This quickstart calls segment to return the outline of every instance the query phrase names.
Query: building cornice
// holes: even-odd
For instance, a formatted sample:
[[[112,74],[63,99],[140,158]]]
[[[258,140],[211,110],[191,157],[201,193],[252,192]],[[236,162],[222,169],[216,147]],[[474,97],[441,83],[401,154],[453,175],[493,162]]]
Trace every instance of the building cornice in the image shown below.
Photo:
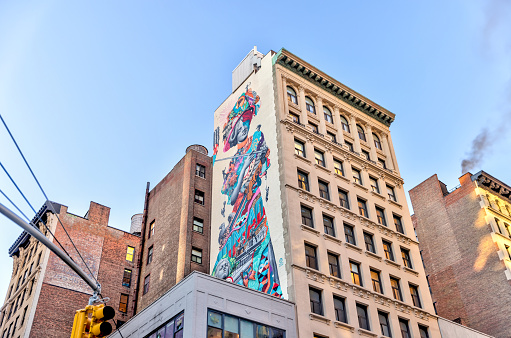
[[[339,99],[363,113],[375,119],[388,127],[395,120],[395,114],[392,113],[363,96],[304,61],[283,48],[278,53],[273,56],[273,65],[278,64],[298,75],[304,79],[322,88]]]
[[[495,194],[497,194],[502,198],[511,203],[511,187],[483,171],[481,171],[476,174],[471,176],[471,181],[477,181],[478,186]]]

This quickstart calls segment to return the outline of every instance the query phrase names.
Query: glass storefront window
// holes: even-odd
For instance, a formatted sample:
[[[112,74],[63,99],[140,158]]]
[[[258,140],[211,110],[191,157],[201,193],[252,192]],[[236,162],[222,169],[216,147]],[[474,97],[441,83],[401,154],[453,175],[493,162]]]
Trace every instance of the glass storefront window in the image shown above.
[[[184,323],[184,313],[180,313],[165,324],[160,327],[154,332],[145,338],[182,338],[184,330],[183,331]]]
[[[285,331],[264,325],[263,325],[233,316],[210,310],[208,310],[208,323],[207,338],[285,338]]]

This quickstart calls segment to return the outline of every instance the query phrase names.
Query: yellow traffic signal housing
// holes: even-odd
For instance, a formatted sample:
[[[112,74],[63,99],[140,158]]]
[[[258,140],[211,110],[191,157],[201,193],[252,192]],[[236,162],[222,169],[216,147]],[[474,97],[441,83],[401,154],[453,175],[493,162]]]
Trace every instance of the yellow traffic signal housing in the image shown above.
[[[99,304],[101,305],[92,306],[92,314],[90,327],[89,331],[90,335],[89,338],[98,337],[104,337],[112,332],[112,325],[106,321],[112,319],[115,315],[115,311],[112,307],[103,305],[105,304]]]
[[[73,327],[71,335],[71,338],[85,338],[88,331],[89,320],[88,317],[88,313],[87,309],[80,309],[82,310],[77,310],[74,319]]]

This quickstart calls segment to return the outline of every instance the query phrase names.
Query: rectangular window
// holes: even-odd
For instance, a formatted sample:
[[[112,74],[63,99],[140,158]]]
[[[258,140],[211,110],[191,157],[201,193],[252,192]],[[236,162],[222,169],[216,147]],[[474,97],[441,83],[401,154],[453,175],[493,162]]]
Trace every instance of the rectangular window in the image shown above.
[[[347,323],[347,317],[345,305],[345,299],[337,296],[333,296],[334,304],[334,309],[336,317],[336,320],[340,322]]]
[[[384,159],[378,158],[378,163],[380,163],[384,169],[388,168],[386,167],[386,163]]]
[[[509,259],[511,259],[511,250],[509,246],[507,245],[505,245],[505,248]]]
[[[366,330],[370,330],[369,321],[367,310],[367,306],[362,304],[357,303],[356,305],[359,327]]]
[[[370,153],[368,151],[364,150],[362,150],[362,153],[365,158],[369,161],[371,160],[370,155]]]
[[[202,165],[197,163],[196,166],[196,176],[203,178],[205,178],[206,174],[205,173],[205,166]]]
[[[309,289],[311,312],[319,315],[323,315],[322,296],[322,291],[311,287]]]
[[[330,235],[335,237],[335,234],[333,222],[333,218],[325,215],[323,215],[324,230],[326,234]]]
[[[334,169],[335,173],[341,176],[345,176],[344,175],[343,165],[341,161],[334,158],[333,162],[334,164]]]
[[[310,123],[309,124],[311,127],[313,132],[317,134],[319,133],[318,126],[316,124]]]
[[[386,185],[387,189],[387,191],[389,199],[395,202],[397,202],[397,197],[396,199],[394,188],[388,185]]]
[[[373,288],[374,291],[379,293],[383,294],[380,276],[380,272],[376,270],[372,269],[370,269],[371,276]]]
[[[309,189],[308,174],[305,173],[299,170],[297,171],[298,177],[298,187],[307,191],[311,191]]]
[[[200,204],[200,205],[204,205],[204,192],[201,191],[196,189],[195,191],[194,202]]]
[[[197,248],[192,248],[191,256],[191,260],[194,262],[198,264],[202,264],[202,250]]]
[[[123,313],[127,313],[127,307],[128,303],[129,295],[125,294],[121,294],[120,298],[119,307],[119,311]]]
[[[388,314],[384,312],[380,311],[378,311],[378,315],[379,319],[381,332],[382,336],[391,337],[390,324],[389,326]]]
[[[292,121],[295,123],[300,124],[300,117],[297,115],[293,113],[289,113],[289,117],[290,116]]]
[[[134,252],[134,247],[128,246],[127,248],[126,259],[127,261],[132,262],[133,262]]]
[[[336,143],[336,135],[330,132],[327,132],[327,136],[329,137],[332,142]]]
[[[259,324],[254,322],[230,315],[221,313],[213,310],[208,310],[207,331],[207,338],[236,338],[240,337],[245,338],[285,338],[285,331],[275,328]],[[161,334],[161,338],[166,337],[183,337],[183,335],[174,335],[172,331],[167,330],[165,335]],[[159,337],[154,334],[150,336],[150,338]]]
[[[354,245],[356,245],[356,240],[354,232],[354,227],[350,225],[346,224],[344,224],[345,239],[347,243]]]
[[[396,229],[399,233],[403,234],[405,233],[404,230],[402,222],[401,217],[394,214],[393,216],[394,222]]]
[[[363,286],[362,283],[360,267],[360,264],[352,261],[349,261],[351,274],[352,280],[353,283],[358,285]]]
[[[324,182],[325,181],[318,180],[318,182],[320,197],[321,197],[325,199],[330,200],[329,194],[328,183]]]
[[[360,185],[362,185],[362,179],[360,170],[356,169],[352,167],[353,178],[354,182]]]
[[[305,148],[305,144],[302,142],[296,139],[294,140],[295,150],[295,154],[302,157],[306,157]]]
[[[399,318],[400,331],[401,331],[402,338],[411,338],[408,322],[408,320],[401,318]]]
[[[397,300],[402,301],[402,294],[401,292],[399,279],[392,277],[390,277],[391,286],[394,298]]]
[[[419,328],[420,338],[429,338],[428,327],[424,326],[419,324],[418,326]]]
[[[301,208],[302,224],[308,226],[312,228],[314,228],[313,220],[312,215],[312,209],[302,205]]]
[[[365,217],[367,218],[369,217],[367,207],[366,201],[361,199],[362,198],[357,198],[358,206],[360,215]]]
[[[394,257],[392,248],[392,244],[389,242],[385,240],[382,240],[384,251],[386,259],[393,261],[394,261]]]
[[[412,265],[411,259],[410,257],[409,250],[402,248],[401,247],[401,252],[404,266],[405,266],[411,269],[413,268]]]
[[[202,219],[195,217],[193,219],[193,231],[200,232],[198,233],[203,233],[203,228],[204,224]]]
[[[409,287],[412,300],[414,306],[421,308],[422,308],[418,290],[418,286],[410,284],[409,283]]]
[[[308,244],[305,244],[305,249],[306,263],[307,267],[318,270],[318,264],[317,260],[316,247],[313,246]]]
[[[354,152],[354,148],[352,143],[347,141],[345,141],[346,146],[348,147],[349,151]]]
[[[143,294],[145,294],[149,291],[150,281],[150,275],[147,275],[144,279],[144,285]]]
[[[383,208],[376,206],[375,208],[378,222],[379,224],[387,227],[386,219],[385,214],[385,212]]]
[[[150,224],[148,235],[148,239],[152,237],[154,234],[155,220],[153,220]]]
[[[369,176],[370,182],[371,187],[372,191],[379,194],[380,192],[378,183],[377,179],[371,176]]]
[[[131,285],[132,274],[132,270],[128,269],[124,269],[123,279],[122,281],[122,285],[129,288]]]
[[[511,233],[510,226],[508,223],[504,223],[504,226],[509,237],[511,237]]]
[[[366,250],[370,252],[375,253],[375,248],[373,239],[373,235],[368,233],[364,231],[364,239]]]
[[[336,277],[341,278],[339,264],[339,256],[335,254],[329,252],[328,255],[328,261],[329,265],[330,275]]]
[[[147,265],[151,263],[152,262],[153,250],[153,246],[152,246],[148,248],[147,263]]]
[[[347,209],[350,209],[348,196],[348,192],[344,191],[345,190],[338,189],[338,193],[340,204],[343,207]]]
[[[324,153],[318,150],[319,149],[314,149],[315,159],[316,164],[321,166],[324,167],[326,166],[324,157]]]
[[[24,323],[26,316],[26,315],[28,308],[28,304],[24,309],[22,317],[20,324],[20,327],[22,327]]]

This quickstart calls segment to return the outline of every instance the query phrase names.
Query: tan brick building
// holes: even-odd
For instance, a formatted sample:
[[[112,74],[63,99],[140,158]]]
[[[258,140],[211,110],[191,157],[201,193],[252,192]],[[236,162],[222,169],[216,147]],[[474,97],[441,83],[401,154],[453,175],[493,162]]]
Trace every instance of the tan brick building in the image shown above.
[[[86,306],[93,291],[63,261],[27,233],[24,231],[8,251],[13,260],[13,268],[10,285],[4,303],[0,311],[0,331],[3,337],[57,337],[68,338],[71,332],[75,311]],[[54,239],[43,224],[43,221],[75,261],[87,272],[85,267],[57,220],[57,214],[93,273],[102,286],[102,296],[111,298],[108,304],[116,310],[115,321],[121,324],[133,316],[134,310],[135,281],[137,281],[136,256],[139,252],[140,237],[108,226],[110,208],[91,202],[89,210],[85,216],[81,217],[67,212],[67,207],[53,202],[47,202],[39,211],[32,222],[38,225],[39,229],[57,245]]]
[[[284,49],[264,55],[253,49],[233,72],[232,93],[215,112],[215,146],[212,195],[211,271],[215,276],[296,302],[299,337],[378,337],[382,336],[407,337],[439,337],[440,333],[412,225],[389,129],[395,115]]]
[[[467,173],[460,177],[460,185],[451,191],[434,175],[410,190],[410,196],[415,214],[412,216],[422,252],[425,267],[438,315],[496,337],[509,337],[511,330],[511,248],[511,187],[483,171],[474,175]]]
[[[194,270],[209,273],[210,214],[211,208],[211,160],[205,147],[198,145],[192,145],[187,148],[185,155],[164,178],[151,191],[147,191],[142,228],[142,254],[140,258],[140,278],[137,301],[137,314],[160,297],[177,283]]]

